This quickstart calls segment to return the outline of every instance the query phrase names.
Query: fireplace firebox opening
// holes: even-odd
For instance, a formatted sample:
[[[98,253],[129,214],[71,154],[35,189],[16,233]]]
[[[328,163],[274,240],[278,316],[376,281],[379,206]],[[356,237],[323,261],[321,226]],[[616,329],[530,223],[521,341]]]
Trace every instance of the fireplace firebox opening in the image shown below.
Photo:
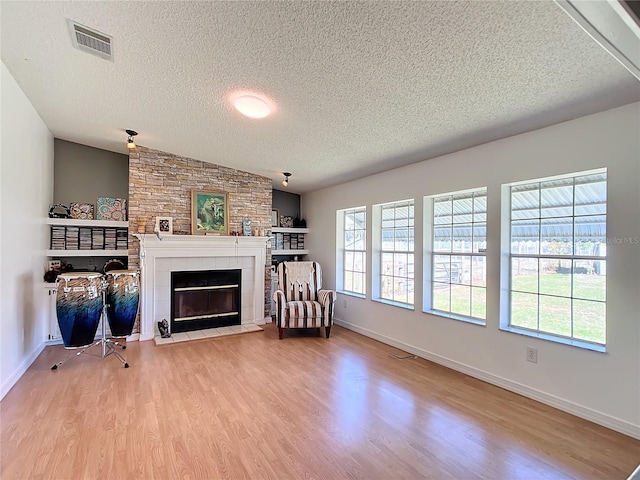
[[[171,273],[171,332],[176,333],[241,324],[241,287],[242,281],[240,269],[228,270],[185,271]]]

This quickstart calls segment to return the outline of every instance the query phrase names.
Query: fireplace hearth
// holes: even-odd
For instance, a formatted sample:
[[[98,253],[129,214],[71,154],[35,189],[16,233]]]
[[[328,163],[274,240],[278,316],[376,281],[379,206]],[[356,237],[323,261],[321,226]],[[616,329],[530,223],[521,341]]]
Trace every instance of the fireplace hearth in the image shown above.
[[[240,269],[232,270],[176,271],[171,273],[171,332],[175,333],[236,325],[240,325],[242,273]]]

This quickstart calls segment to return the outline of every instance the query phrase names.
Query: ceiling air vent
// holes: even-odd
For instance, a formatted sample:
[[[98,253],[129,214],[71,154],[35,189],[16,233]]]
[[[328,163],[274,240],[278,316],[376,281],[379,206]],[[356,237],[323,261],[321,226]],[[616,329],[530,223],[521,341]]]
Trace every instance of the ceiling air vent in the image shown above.
[[[86,27],[71,20],[68,20],[73,44],[75,48],[95,55],[105,59],[113,61],[112,46],[112,42],[113,38],[109,36]]]

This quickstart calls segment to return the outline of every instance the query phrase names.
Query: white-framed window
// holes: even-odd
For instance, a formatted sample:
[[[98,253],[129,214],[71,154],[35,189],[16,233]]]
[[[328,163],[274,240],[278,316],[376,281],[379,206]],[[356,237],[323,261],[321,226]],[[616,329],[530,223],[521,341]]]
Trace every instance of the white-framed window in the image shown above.
[[[373,206],[376,221],[374,225],[376,243],[374,251],[375,257],[375,286],[373,294],[374,299],[404,307],[413,308],[414,302],[414,236],[415,232],[414,217],[414,200],[406,200]]]
[[[367,224],[366,219],[366,206],[337,211],[337,228],[338,236],[337,241],[338,251],[336,256],[337,260],[337,285],[339,291],[364,296],[366,292],[366,266],[367,256],[366,233]]]
[[[487,188],[481,188],[467,191],[425,197],[425,260],[425,300],[423,304],[428,312],[484,324],[486,320],[486,232],[487,210]]]
[[[508,245],[509,308],[507,325],[502,318],[500,326],[523,333],[530,332],[544,338],[589,348],[588,343],[600,348],[606,346],[606,229],[607,207],[607,170],[593,171],[508,185],[502,191],[508,195],[509,238]]]

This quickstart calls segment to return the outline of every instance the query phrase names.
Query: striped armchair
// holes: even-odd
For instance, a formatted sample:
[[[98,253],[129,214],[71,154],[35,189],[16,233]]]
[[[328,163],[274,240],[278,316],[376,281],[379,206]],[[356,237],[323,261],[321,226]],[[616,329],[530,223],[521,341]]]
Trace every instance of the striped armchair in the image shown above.
[[[276,305],[276,322],[279,333],[279,338],[283,339],[284,328],[325,328],[326,338],[329,338],[331,327],[333,323],[334,306],[336,298],[335,291],[322,289],[322,271],[318,262],[283,262],[278,265],[278,289],[272,297]]]

